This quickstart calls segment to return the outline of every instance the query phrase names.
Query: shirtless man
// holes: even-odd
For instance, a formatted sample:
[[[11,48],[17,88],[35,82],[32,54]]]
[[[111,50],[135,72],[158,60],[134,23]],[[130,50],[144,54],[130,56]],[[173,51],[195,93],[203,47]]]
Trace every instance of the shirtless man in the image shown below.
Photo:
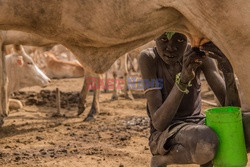
[[[183,35],[179,33],[165,33],[156,39],[156,48],[150,48],[141,52],[139,63],[143,79],[147,80],[158,79],[161,84],[149,85],[145,86],[145,94],[147,101],[147,111],[150,118],[151,126],[149,142],[151,152],[153,155],[151,162],[152,167],[162,167],[168,164],[199,164],[202,166],[212,166],[211,161],[215,155],[218,143],[217,135],[208,127],[204,125],[204,116],[201,112],[201,96],[200,73],[203,72],[208,83],[223,107],[226,101],[226,88],[224,80],[218,72],[217,66],[212,59],[206,56],[202,56],[193,49],[187,49],[187,38]]]

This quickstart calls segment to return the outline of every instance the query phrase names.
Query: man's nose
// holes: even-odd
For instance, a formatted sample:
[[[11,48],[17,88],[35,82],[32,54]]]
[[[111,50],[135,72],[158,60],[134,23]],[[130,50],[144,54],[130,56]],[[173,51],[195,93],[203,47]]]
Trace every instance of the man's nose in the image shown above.
[[[167,45],[166,50],[170,52],[178,51],[177,50],[177,48],[176,47],[171,45]]]

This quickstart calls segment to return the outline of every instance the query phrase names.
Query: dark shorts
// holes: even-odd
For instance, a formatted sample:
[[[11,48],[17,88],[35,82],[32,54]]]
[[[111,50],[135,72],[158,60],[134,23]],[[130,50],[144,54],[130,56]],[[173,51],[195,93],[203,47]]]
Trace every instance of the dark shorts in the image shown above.
[[[169,126],[165,131],[161,132],[157,131],[155,132],[151,135],[149,144],[151,152],[154,155],[166,155],[174,144],[184,142],[182,141],[177,141],[180,140],[184,140],[175,136],[179,133],[184,133],[182,134],[188,133],[192,129],[196,128],[200,126],[204,126],[205,119],[204,118],[197,121],[190,122],[182,121],[177,121]]]

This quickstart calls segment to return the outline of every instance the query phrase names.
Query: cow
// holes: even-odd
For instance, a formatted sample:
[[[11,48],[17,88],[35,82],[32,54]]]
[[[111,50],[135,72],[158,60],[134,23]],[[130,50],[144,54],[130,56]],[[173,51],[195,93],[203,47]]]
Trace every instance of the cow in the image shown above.
[[[95,77],[97,81],[100,76],[91,72],[87,71],[85,71],[82,65],[76,60],[74,55],[66,48],[61,45],[54,45],[51,50],[50,48],[48,51],[45,47],[27,46],[23,47],[28,51],[35,63],[48,77],[53,79],[72,78],[76,78],[83,77],[84,84],[80,93],[80,98],[78,106],[78,115],[82,114],[85,110],[86,106],[86,98],[89,91],[89,87],[87,86],[86,79],[87,78],[91,77],[91,78]],[[94,94],[92,103],[90,111],[88,115],[85,120],[92,120],[92,115],[93,115],[98,112],[99,112],[99,96],[100,90],[94,89]],[[58,113],[53,114],[56,116],[60,116],[60,113],[56,112]],[[8,49],[10,50],[13,48],[9,47]]]
[[[23,44],[45,46],[51,46],[55,44],[55,42],[43,38],[38,35],[23,32],[15,31],[9,30],[11,31],[0,31],[0,41],[2,46],[0,50],[0,53],[6,52],[5,47],[6,46],[10,44],[14,44],[18,45]],[[1,90],[1,102],[0,127],[3,123],[3,119],[8,115],[8,98],[10,94],[9,93],[13,91],[17,88],[21,88],[24,86],[29,86],[30,83],[27,83],[28,80],[24,78],[22,78],[22,82],[18,82],[20,83],[20,85],[16,87],[16,83],[14,82],[10,82],[10,87],[6,86],[9,84],[4,84],[4,85]],[[32,66],[33,70],[37,70],[37,67],[33,66],[30,60],[24,51],[24,50],[17,46],[16,47],[12,53],[19,52],[14,55],[19,54],[18,61],[23,68],[19,68],[21,72],[25,68],[27,64],[28,63],[31,69],[32,72]],[[6,70],[1,71],[1,75],[2,83],[6,83],[7,79],[6,75],[8,75],[8,69],[4,69]],[[11,100],[9,100],[11,107],[13,106],[17,107],[21,106],[21,103],[13,100],[12,98]],[[5,65],[4,61],[1,61],[0,65],[2,69],[3,65]],[[9,70],[10,74],[9,75],[13,74],[13,70]],[[33,75],[37,77],[34,73],[31,72],[30,77]],[[15,66],[16,63],[13,64],[8,66],[10,67]],[[26,62],[23,66],[21,62]],[[16,77],[22,77],[21,75],[17,75]],[[11,58],[7,61],[12,60]],[[9,69],[13,69],[15,68],[11,68]],[[28,70],[29,68],[25,69],[27,70]],[[11,77],[12,79],[15,77]],[[23,80],[25,79],[25,83]],[[12,84],[15,83],[14,85]]]
[[[6,66],[7,76],[9,81],[8,88],[8,94],[12,93],[19,90],[19,89],[36,85],[44,87],[45,86],[47,86],[50,81],[50,80],[34,63],[30,56],[26,54],[26,53],[22,47],[22,46],[18,47],[17,48],[16,53],[11,53],[13,54],[6,55]]]
[[[136,61],[134,65],[133,62],[135,59],[137,62],[137,58],[139,57],[141,51],[148,48],[156,46],[155,45],[155,41],[151,41],[127,53],[123,56],[118,59],[111,67],[109,70],[113,75],[114,81],[116,81],[117,77],[123,77],[124,81],[124,89],[123,87],[124,93],[124,97],[127,99],[133,100],[134,98],[132,94],[130,89],[128,89],[128,82],[127,84],[129,73],[129,63],[130,65],[130,69],[135,68],[134,70],[139,69],[132,66],[136,66]],[[112,97],[111,99],[114,100],[118,99],[118,94],[119,92],[117,88],[118,85],[118,88],[120,83],[115,83],[114,86]]]
[[[18,0],[2,0],[0,3],[0,29],[8,30],[12,29],[36,34],[48,39],[62,44],[72,51],[78,58],[81,64],[95,72],[101,73],[107,70],[117,58],[129,51],[155,38],[166,31],[180,32],[188,36],[193,47],[199,47],[210,40],[218,46],[227,56],[232,63],[246,97],[246,105],[243,109],[250,105],[250,90],[248,86],[250,79],[248,72],[250,68],[247,63],[250,43],[249,39],[250,35],[250,20],[248,19],[250,2],[243,0],[222,0],[218,1],[212,0],[203,1],[197,0],[154,0],[150,1],[132,0],[119,1],[115,0],[102,0],[104,1],[90,0],[85,1],[77,0],[70,1],[62,0],[60,1],[56,0],[46,1],[40,0],[34,1]]]
[[[55,55],[49,52],[44,52],[46,53],[43,53],[45,64],[44,68],[42,68],[42,69],[49,78],[59,79],[62,78],[75,78],[84,77],[84,70],[83,66],[76,62],[73,62],[62,60],[57,59]]]
[[[173,31],[182,33],[189,37],[192,45],[198,47],[210,40],[216,44],[227,56],[232,63],[246,96],[247,103],[250,104],[250,90],[248,86],[250,79],[248,72],[250,68],[247,64],[250,43],[249,39],[250,35],[250,20],[248,19],[250,2],[243,0],[222,0],[218,1],[212,0],[205,1],[195,0],[154,0],[150,1],[132,0],[119,1],[115,0],[102,0],[104,1],[90,0],[85,1],[77,0],[70,1],[62,0],[60,1],[56,0],[46,1],[40,0],[34,1],[18,0],[2,0],[0,4],[0,29],[8,30],[13,29],[32,33],[62,44],[72,51],[77,56],[80,63],[96,72],[101,73],[107,70],[117,58],[129,51],[157,37],[165,31]]]
[[[49,52],[55,54],[58,59],[68,61],[78,62],[78,61],[70,50],[63,46],[64,45],[59,44],[59,45],[52,46],[54,47],[50,50],[49,51]]]
[[[48,85],[50,83],[50,79],[36,66],[30,56],[27,55],[22,47],[20,46],[15,52],[5,56],[6,62],[6,67],[8,82],[7,93],[7,97],[9,100],[9,107],[12,108],[17,108],[22,107],[22,103],[17,100],[13,99],[9,99],[11,93],[17,91],[22,88],[27,87],[34,86],[36,85],[44,87]]]

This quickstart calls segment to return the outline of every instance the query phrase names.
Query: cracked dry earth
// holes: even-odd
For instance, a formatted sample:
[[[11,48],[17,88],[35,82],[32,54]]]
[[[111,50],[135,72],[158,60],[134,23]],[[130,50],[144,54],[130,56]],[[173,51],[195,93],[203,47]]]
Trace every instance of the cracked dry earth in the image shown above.
[[[25,167],[39,166],[46,167],[125,167],[145,167],[149,166],[151,156],[148,145],[149,127],[149,122],[145,108],[146,101],[143,96],[143,92],[138,90],[133,92],[135,96],[135,101],[126,100],[121,96],[118,101],[109,101],[113,93],[102,93],[100,96],[100,105],[101,111],[96,117],[95,121],[87,122],[82,122],[90,109],[92,97],[92,93],[88,96],[86,112],[79,117],[76,117],[78,93],[81,89],[82,79],[65,79],[63,80],[53,80],[51,85],[41,92],[41,88],[35,87],[24,89],[19,93],[15,94],[15,98],[21,99],[25,106],[23,109],[16,111],[11,111],[8,118],[6,118],[4,126],[0,130],[0,166],[7,167],[12,167],[16,166]],[[56,111],[55,100],[53,92],[57,87],[61,90],[62,108],[61,112],[64,117],[51,117]],[[170,165],[173,167],[185,166],[190,167],[198,165]],[[203,104],[203,108],[208,108],[209,106]]]

